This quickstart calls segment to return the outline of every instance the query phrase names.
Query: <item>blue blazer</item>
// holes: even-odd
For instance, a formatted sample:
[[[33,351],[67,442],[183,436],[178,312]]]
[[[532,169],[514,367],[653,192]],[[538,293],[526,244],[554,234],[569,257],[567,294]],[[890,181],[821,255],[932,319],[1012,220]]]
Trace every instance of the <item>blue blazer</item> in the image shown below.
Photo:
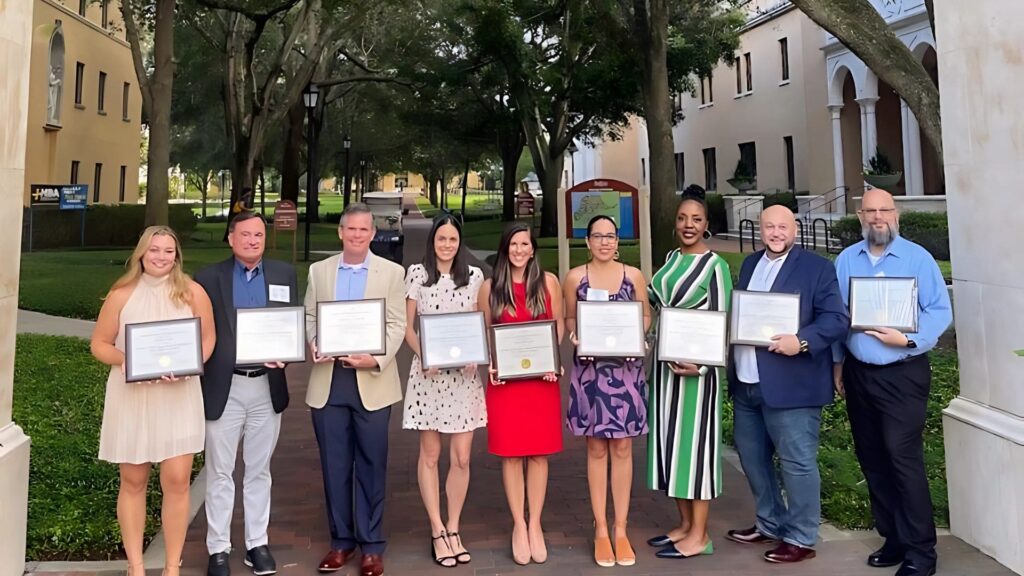
[[[775,279],[771,292],[800,294],[800,328],[797,335],[800,340],[806,340],[810,351],[790,357],[758,347],[756,353],[762,396],[766,406],[778,408],[818,407],[828,404],[833,400],[832,343],[845,340],[849,329],[849,316],[840,294],[835,268],[830,261],[816,254],[794,246]],[[747,257],[742,264],[736,290],[746,290],[756,266],[765,251],[761,250]],[[731,394],[734,386],[743,385],[737,380],[734,354],[730,354],[728,373]]]

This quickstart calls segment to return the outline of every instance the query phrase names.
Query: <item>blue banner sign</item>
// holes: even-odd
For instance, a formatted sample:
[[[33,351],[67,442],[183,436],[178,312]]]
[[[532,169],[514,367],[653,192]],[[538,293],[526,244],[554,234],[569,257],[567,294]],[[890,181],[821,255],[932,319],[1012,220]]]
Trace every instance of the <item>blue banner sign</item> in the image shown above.
[[[31,185],[30,202],[31,206],[57,206],[62,210],[86,210],[88,203],[88,184],[76,184],[74,185]]]

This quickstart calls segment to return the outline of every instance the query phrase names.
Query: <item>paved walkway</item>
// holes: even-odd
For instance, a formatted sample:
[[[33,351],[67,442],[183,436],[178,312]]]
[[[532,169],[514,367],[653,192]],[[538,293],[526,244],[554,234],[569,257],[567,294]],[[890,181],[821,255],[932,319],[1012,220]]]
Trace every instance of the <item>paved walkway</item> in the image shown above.
[[[543,565],[516,566],[510,557],[510,522],[502,487],[500,461],[486,452],[486,430],[478,430],[473,447],[472,479],[462,523],[463,541],[473,555],[472,563],[452,569],[435,566],[428,555],[429,533],[416,482],[417,433],[401,430],[401,404],[392,410],[385,527],[390,542],[385,557],[386,575],[464,575],[529,574],[540,576],[657,575],[722,576],[729,574],[757,575],[880,576],[895,573],[895,569],[873,569],[865,565],[865,558],[881,541],[870,532],[848,533],[824,529],[817,559],[794,566],[769,565],[760,558],[764,547],[736,545],[722,537],[727,529],[751,525],[753,505],[744,478],[734,465],[725,464],[724,495],[713,503],[710,530],[716,546],[715,555],[679,561],[656,559],[643,540],[669,529],[677,518],[671,500],[644,487],[645,439],[634,443],[635,471],[629,534],[639,557],[635,567],[603,569],[592,563],[592,521],[586,483],[585,451],[583,442],[566,434],[564,452],[551,458],[549,491],[544,517],[550,559]],[[319,460],[308,407],[304,403],[308,365],[290,366],[291,406],[284,412],[281,438],[272,465],[274,480],[270,541],[282,576],[315,574],[318,561],[327,550],[329,541]],[[1010,571],[953,536],[939,537],[940,575],[1013,576]],[[206,574],[205,513],[200,510],[188,533],[182,575],[191,576]],[[406,264],[417,261],[426,231],[426,222],[409,219]],[[242,546],[241,489],[239,484],[233,533],[235,545]],[[241,562],[245,551],[238,550],[231,556],[234,575],[252,574]],[[399,366],[408,367],[412,355],[405,349],[398,357]],[[338,575],[358,575],[357,566],[351,564]],[[84,575],[95,573],[83,570],[66,574]],[[158,576],[159,570],[149,570],[149,576]]]

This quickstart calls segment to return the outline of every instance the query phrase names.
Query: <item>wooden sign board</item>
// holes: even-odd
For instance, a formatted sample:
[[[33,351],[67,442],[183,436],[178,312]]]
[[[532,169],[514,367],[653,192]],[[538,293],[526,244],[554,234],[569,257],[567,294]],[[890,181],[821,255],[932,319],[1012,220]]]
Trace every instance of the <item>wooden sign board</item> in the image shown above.
[[[287,200],[283,200],[275,203],[274,226],[274,231],[295,231],[298,227],[298,214],[296,206],[294,202]]]

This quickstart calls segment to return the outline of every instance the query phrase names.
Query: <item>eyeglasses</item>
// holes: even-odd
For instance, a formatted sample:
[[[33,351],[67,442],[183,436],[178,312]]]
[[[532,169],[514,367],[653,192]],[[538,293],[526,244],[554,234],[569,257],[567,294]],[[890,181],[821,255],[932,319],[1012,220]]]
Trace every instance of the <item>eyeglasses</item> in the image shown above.
[[[592,234],[588,237],[594,242],[599,243],[607,242],[609,243],[617,241],[618,237],[616,234]]]
[[[896,208],[882,208],[878,209],[864,209],[858,210],[858,214],[866,216],[873,216],[877,215],[886,216],[895,212]]]

